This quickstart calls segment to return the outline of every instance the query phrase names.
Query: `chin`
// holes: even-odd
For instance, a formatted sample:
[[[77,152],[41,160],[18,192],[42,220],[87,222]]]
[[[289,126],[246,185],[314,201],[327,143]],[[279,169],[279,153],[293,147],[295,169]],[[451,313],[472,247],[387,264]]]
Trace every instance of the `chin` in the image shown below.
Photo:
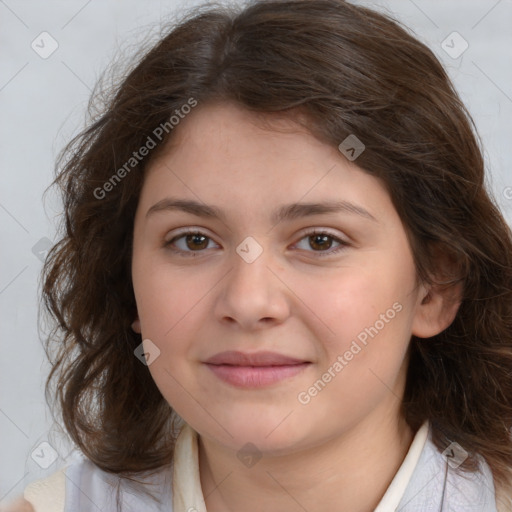
[[[289,411],[276,419],[276,415],[266,419],[261,417],[257,420],[249,420],[245,417],[238,420],[232,419],[226,428],[234,437],[224,436],[224,441],[228,443],[230,447],[238,451],[249,443],[253,445],[260,451],[268,455],[278,455],[292,451],[306,439],[309,437],[303,425],[300,432],[289,420],[292,418],[285,419]]]

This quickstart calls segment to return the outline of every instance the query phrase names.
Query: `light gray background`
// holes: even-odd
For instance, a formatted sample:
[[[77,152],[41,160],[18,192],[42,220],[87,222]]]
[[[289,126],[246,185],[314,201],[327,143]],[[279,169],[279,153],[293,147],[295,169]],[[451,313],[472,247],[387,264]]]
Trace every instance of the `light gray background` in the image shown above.
[[[52,180],[55,157],[65,142],[82,128],[87,101],[99,74],[121,48],[136,47],[148,32],[157,33],[161,20],[167,20],[177,7],[199,3],[172,0],[126,1],[106,0],[72,1],[0,0],[0,149],[0,227],[1,231],[0,310],[3,356],[0,360],[0,460],[0,503],[6,503],[21,493],[29,482],[51,474],[69,461],[69,447],[59,443],[44,401],[43,385],[49,369],[39,337],[37,324],[39,277],[42,264],[40,258],[49,242],[53,240],[61,206],[52,194],[43,205],[42,193]],[[391,12],[413,30],[442,60],[474,118],[484,145],[490,186],[510,225],[512,218],[512,56],[512,0],[447,0],[443,1],[411,0],[357,2]],[[460,57],[452,58],[442,49],[442,43],[455,30],[470,45]],[[41,46],[42,31],[47,31],[58,44],[57,50],[45,60],[30,47],[33,41]],[[452,36],[448,40],[454,51],[460,50],[462,41]],[[57,458],[48,468],[42,468],[35,461],[50,463],[53,453]]]

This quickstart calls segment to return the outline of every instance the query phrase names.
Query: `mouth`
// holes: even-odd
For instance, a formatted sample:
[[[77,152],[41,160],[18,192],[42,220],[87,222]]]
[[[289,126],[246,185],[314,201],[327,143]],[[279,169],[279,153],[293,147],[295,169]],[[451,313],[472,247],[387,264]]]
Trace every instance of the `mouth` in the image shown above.
[[[271,385],[297,375],[303,371],[312,364],[311,362],[271,352],[246,353],[233,351],[218,353],[204,363],[218,378],[227,383],[236,387],[247,388],[257,388]]]

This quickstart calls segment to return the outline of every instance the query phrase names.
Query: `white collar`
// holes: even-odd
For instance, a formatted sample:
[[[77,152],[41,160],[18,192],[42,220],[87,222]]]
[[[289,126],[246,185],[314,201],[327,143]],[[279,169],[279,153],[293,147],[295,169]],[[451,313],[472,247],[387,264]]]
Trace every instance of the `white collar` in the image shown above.
[[[384,495],[373,512],[386,512],[397,509],[408,485],[428,437],[429,427],[429,423],[427,419],[418,430],[415,435],[407,454]]]
[[[182,428],[176,442],[174,455],[172,484],[173,488],[173,512],[207,512],[200,482],[197,432],[185,423]],[[416,434],[404,460],[383,497],[374,512],[385,512],[396,509],[406,489],[427,439],[430,424],[426,420]]]

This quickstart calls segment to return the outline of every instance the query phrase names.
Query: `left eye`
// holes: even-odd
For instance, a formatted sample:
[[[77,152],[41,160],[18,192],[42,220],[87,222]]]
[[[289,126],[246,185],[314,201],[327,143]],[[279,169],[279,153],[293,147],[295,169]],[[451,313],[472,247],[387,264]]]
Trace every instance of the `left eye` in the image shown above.
[[[164,246],[169,248],[175,252],[195,256],[193,253],[201,252],[205,249],[209,248],[209,242],[213,242],[211,238],[204,234],[198,231],[188,231],[180,234],[165,243]],[[315,252],[325,253],[330,255],[336,253],[350,244],[326,232],[320,231],[314,231],[307,234],[295,245],[299,248],[304,250],[305,247],[298,247],[304,240]],[[334,241],[339,246],[332,250],[330,250]],[[178,242],[183,242],[180,246]]]
[[[336,253],[341,250],[350,244],[326,232],[320,231],[313,231],[302,238],[297,245],[298,246],[305,239],[310,248],[319,249],[312,252],[318,252],[325,253],[329,255]],[[339,246],[332,250],[328,250],[332,248],[333,241],[337,243]],[[322,253],[321,256],[325,256]]]

